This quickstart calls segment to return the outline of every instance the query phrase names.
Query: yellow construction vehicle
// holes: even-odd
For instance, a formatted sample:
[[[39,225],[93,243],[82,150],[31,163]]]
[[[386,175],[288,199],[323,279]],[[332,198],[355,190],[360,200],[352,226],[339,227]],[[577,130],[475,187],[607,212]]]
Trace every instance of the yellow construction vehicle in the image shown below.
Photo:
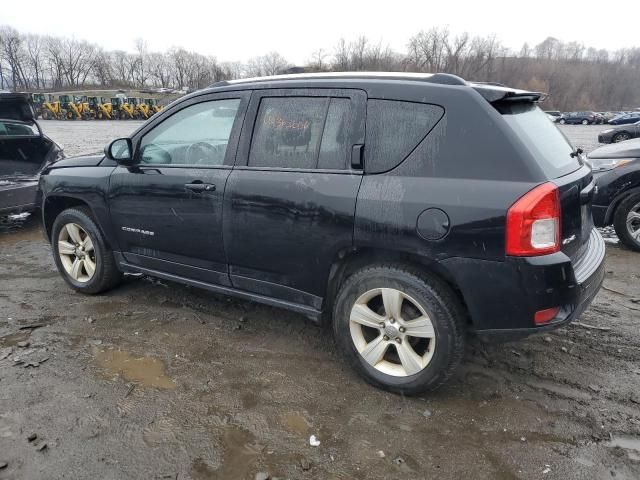
[[[158,113],[162,110],[162,106],[158,105],[157,100],[153,98],[147,98],[143,100],[148,107],[150,117],[156,113]]]
[[[66,112],[62,108],[60,101],[54,99],[53,95],[48,95],[48,101],[43,102],[42,117],[45,121],[51,119],[61,120],[65,118]]]
[[[62,109],[65,113],[65,118],[69,120],[73,120],[82,118],[82,107],[80,107],[76,104],[75,99],[72,95],[65,94],[63,95],[59,95],[59,101]]]
[[[108,119],[113,119],[112,115],[113,111],[112,108],[112,104],[103,97],[88,97],[87,101],[92,117],[99,120]]]
[[[127,98],[124,96],[117,96],[111,98],[111,103],[113,112],[112,114],[113,118],[118,118],[122,120],[134,118],[134,108],[127,103]]]
[[[142,98],[129,98],[128,101],[130,105],[134,106],[134,114],[135,118],[140,119],[147,119],[151,116],[150,111],[148,105],[144,102]]]
[[[75,103],[78,110],[80,114],[80,118],[84,120],[90,120],[96,117],[91,109],[88,100],[87,95],[79,97],[74,97]]]
[[[45,94],[41,93],[31,93],[31,101],[35,116],[35,119],[39,119],[37,118],[43,115],[44,103],[46,102],[46,98]]]

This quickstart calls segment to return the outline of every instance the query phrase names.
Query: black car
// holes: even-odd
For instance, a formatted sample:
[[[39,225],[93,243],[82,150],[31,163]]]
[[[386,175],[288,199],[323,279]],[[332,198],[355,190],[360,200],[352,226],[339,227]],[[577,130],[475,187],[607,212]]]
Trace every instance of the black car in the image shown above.
[[[64,160],[51,166],[41,178],[43,219],[57,267],[68,284],[77,291],[93,294],[115,287],[124,273],[145,274],[298,311],[317,322],[331,322],[338,346],[350,364],[374,385],[409,394],[438,387],[451,376],[463,356],[466,331],[473,330],[483,338],[515,338],[563,326],[583,313],[599,289],[604,275],[604,242],[592,223],[591,198],[594,189],[591,170],[537,105],[542,94],[493,85],[469,83],[453,75],[340,73],[285,76],[223,82],[183,97],[139,128],[131,137],[114,140],[102,155]]]
[[[39,174],[45,166],[63,157],[62,149],[54,142],[42,134],[30,103],[30,95],[24,94],[0,93],[0,215],[24,212],[33,210],[38,205],[36,200]]]
[[[588,111],[582,111],[578,112],[563,113],[557,120],[557,123],[564,124],[581,124],[583,125],[594,124],[598,122],[598,117],[594,112]]]
[[[604,146],[595,150],[588,155],[588,161],[592,166],[597,186],[593,201],[593,215],[596,226],[603,227],[613,224],[618,238],[629,248],[640,251],[640,138],[620,143]]]
[[[640,121],[640,112],[634,112],[630,113],[625,113],[617,116],[611,119],[608,123],[614,125],[621,125],[632,124]]]
[[[598,138],[598,143],[616,143],[640,137],[640,120],[632,124],[626,124],[605,130],[599,133]]]

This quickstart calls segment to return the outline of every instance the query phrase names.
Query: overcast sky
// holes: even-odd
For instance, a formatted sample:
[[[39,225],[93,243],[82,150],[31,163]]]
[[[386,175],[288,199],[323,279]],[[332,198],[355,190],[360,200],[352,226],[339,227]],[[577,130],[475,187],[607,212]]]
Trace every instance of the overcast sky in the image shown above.
[[[161,51],[177,46],[216,56],[220,61],[242,60],[276,50],[296,65],[308,61],[313,51],[322,48],[331,52],[340,37],[352,40],[362,33],[375,43],[380,41],[397,51],[403,51],[411,35],[434,26],[448,26],[452,33],[468,32],[479,35],[495,34],[505,46],[518,50],[525,41],[534,46],[550,35],[565,41],[577,40],[588,46],[610,49],[640,45],[640,0],[597,3],[606,8],[598,9],[588,0],[506,0],[446,1],[424,0],[412,2],[400,1],[301,0],[223,1],[110,0],[98,2],[74,0],[31,0],[27,2],[3,0],[0,9],[0,25],[9,25],[23,32],[69,36],[94,42],[109,50],[119,49],[133,51],[135,38],[142,37],[147,41],[150,50]]]

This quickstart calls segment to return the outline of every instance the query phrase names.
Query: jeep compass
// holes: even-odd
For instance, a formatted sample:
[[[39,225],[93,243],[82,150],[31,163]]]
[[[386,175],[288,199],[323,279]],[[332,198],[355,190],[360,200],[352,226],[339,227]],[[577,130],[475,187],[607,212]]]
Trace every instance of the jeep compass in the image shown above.
[[[65,281],[80,293],[95,294],[115,287],[124,274],[145,274],[296,311],[318,322],[331,324],[337,345],[348,363],[373,385],[412,395],[441,386],[453,374],[463,355],[466,332],[473,331],[483,339],[520,337],[565,325],[583,313],[601,286],[604,273],[605,244],[593,225],[591,205],[594,188],[591,170],[539,107],[542,94],[490,84],[472,83],[448,74],[336,73],[269,77],[222,82],[183,97],[145,123],[131,137],[113,140],[102,155],[65,159],[50,166],[41,177],[42,212],[55,263]]]

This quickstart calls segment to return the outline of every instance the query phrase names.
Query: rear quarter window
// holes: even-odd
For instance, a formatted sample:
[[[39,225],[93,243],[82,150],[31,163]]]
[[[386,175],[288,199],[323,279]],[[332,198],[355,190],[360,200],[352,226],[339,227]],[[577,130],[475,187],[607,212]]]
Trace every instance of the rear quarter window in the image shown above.
[[[445,110],[437,105],[390,100],[369,99],[367,103],[366,136],[365,147],[365,172],[370,173],[381,173],[392,169],[401,163],[427,135],[443,116]]]
[[[511,129],[535,158],[538,164],[550,179],[557,178],[577,170],[581,165],[578,159],[571,156],[573,148],[568,140],[560,130],[548,119],[546,115],[536,104],[523,102],[498,105],[497,108],[508,125]]]

